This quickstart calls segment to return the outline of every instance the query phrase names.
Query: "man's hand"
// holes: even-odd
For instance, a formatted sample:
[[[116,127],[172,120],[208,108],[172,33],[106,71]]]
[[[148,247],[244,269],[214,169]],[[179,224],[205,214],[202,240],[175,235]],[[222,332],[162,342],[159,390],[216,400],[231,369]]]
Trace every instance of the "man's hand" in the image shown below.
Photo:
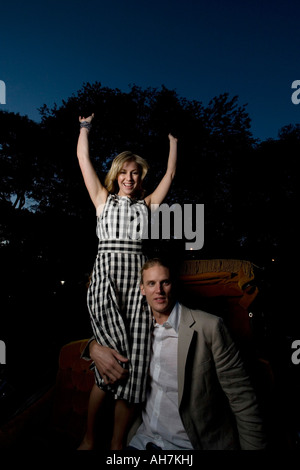
[[[123,368],[118,361],[123,362],[128,362],[128,359],[121,355],[115,350],[105,346],[102,346],[94,340],[90,343],[89,350],[91,359],[94,361],[96,367],[103,379],[106,384],[113,384],[118,381],[126,379],[128,376],[128,370]]]

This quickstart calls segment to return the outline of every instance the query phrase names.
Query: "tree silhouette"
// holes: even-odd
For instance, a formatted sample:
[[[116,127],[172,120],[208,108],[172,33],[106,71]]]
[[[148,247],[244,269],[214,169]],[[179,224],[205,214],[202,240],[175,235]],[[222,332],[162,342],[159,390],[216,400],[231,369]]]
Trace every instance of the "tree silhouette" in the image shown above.
[[[23,208],[26,202],[26,198],[34,197],[35,193],[35,185],[40,177],[38,158],[41,151],[39,126],[26,116],[2,111],[0,114],[0,164],[1,182],[0,195],[1,201],[11,202],[14,208],[19,209]]]
[[[267,251],[271,253],[284,238],[284,232],[277,222],[277,207],[283,208],[281,216],[287,225],[295,209],[296,175],[296,165],[299,148],[299,126],[286,126],[279,131],[279,139],[258,143],[253,139],[250,128],[251,121],[244,105],[239,105],[237,96],[231,97],[226,93],[213,98],[206,107],[200,102],[179,97],[177,93],[164,87],[143,89],[133,85],[128,93],[104,87],[97,82],[84,84],[80,90],[64,101],[60,107],[55,106],[50,110],[45,104],[40,110],[42,119],[41,125],[34,123],[25,117],[5,112],[0,113],[0,138],[1,201],[9,206],[4,210],[26,208],[28,199],[35,202],[34,213],[48,216],[49,220],[56,217],[73,217],[82,222],[82,227],[94,223],[94,210],[83,183],[76,156],[76,147],[78,135],[78,116],[96,113],[90,137],[91,156],[99,176],[103,180],[114,156],[124,150],[131,150],[147,159],[150,165],[150,170],[145,181],[146,191],[152,191],[165,169],[168,150],[168,133],[173,132],[179,139],[179,155],[177,175],[167,199],[166,203],[205,203],[205,245],[202,253],[214,256],[236,256],[240,249],[248,257],[264,255]],[[3,241],[11,230],[2,223]],[[283,158],[284,166],[275,164]]]

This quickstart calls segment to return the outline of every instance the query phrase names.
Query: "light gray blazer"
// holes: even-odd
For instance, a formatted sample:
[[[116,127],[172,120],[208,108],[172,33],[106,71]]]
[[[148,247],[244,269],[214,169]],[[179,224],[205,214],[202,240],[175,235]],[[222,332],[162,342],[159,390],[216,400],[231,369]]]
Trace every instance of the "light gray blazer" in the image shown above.
[[[259,414],[256,397],[249,378],[246,373],[239,353],[228,332],[221,318],[199,310],[193,310],[182,306],[178,340],[178,400],[179,412],[186,431],[195,450],[220,450],[239,449],[256,450],[265,448],[266,442],[261,418]],[[141,421],[135,422],[129,436],[129,441]]]

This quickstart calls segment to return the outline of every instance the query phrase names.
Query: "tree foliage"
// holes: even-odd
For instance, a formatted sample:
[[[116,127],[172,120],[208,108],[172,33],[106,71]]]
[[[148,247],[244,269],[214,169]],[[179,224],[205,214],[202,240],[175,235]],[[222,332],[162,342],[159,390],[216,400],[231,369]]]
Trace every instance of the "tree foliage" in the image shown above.
[[[35,193],[35,184],[39,180],[40,176],[38,161],[38,156],[41,151],[39,126],[25,116],[4,111],[0,113],[0,164],[1,182],[0,195],[1,201],[11,201],[15,209],[20,209],[25,206],[26,199],[32,197]]]
[[[242,247],[247,251],[250,258],[258,249],[262,252],[267,245],[270,251],[279,244],[283,233],[276,224],[276,207],[284,207],[284,221],[295,205],[296,177],[295,167],[299,150],[300,134],[299,126],[286,126],[279,131],[279,139],[260,143],[255,141],[251,133],[251,121],[245,105],[240,105],[237,96],[231,97],[226,93],[213,98],[206,107],[201,102],[180,97],[176,92],[165,87],[142,89],[134,84],[128,92],[107,88],[97,82],[84,84],[80,90],[51,110],[45,105],[40,109],[41,123],[37,124],[26,117],[6,112],[0,112],[0,162],[1,180],[0,201],[4,210],[10,213],[28,208],[28,203],[34,203],[34,212],[49,219],[73,217],[82,222],[82,227],[94,222],[94,210],[83,183],[76,156],[76,148],[79,128],[78,117],[95,113],[90,139],[90,154],[102,182],[114,156],[124,150],[130,149],[147,159],[151,167],[145,182],[146,190],[151,192],[165,171],[168,152],[168,132],[175,134],[179,140],[179,154],[177,175],[166,203],[205,203],[205,249],[208,256],[231,256]],[[2,241],[6,240],[12,232],[8,223],[2,223]],[[283,168],[276,163],[284,158]]]

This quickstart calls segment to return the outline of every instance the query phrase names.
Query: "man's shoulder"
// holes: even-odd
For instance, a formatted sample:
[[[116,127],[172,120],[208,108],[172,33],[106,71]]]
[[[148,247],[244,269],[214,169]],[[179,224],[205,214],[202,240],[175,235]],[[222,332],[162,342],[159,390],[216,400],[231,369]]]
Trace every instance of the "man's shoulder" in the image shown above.
[[[193,309],[182,305],[181,312],[181,320],[180,325],[185,329],[190,329],[197,333],[198,338],[204,338],[206,342],[211,343],[217,338],[223,338],[228,336],[228,331],[222,317],[200,310]]]
[[[199,321],[203,321],[207,322],[211,324],[217,324],[223,321],[221,317],[210,313],[200,309],[194,309],[186,306],[180,303],[181,307],[182,317],[185,318],[189,317],[194,319],[195,322]]]

